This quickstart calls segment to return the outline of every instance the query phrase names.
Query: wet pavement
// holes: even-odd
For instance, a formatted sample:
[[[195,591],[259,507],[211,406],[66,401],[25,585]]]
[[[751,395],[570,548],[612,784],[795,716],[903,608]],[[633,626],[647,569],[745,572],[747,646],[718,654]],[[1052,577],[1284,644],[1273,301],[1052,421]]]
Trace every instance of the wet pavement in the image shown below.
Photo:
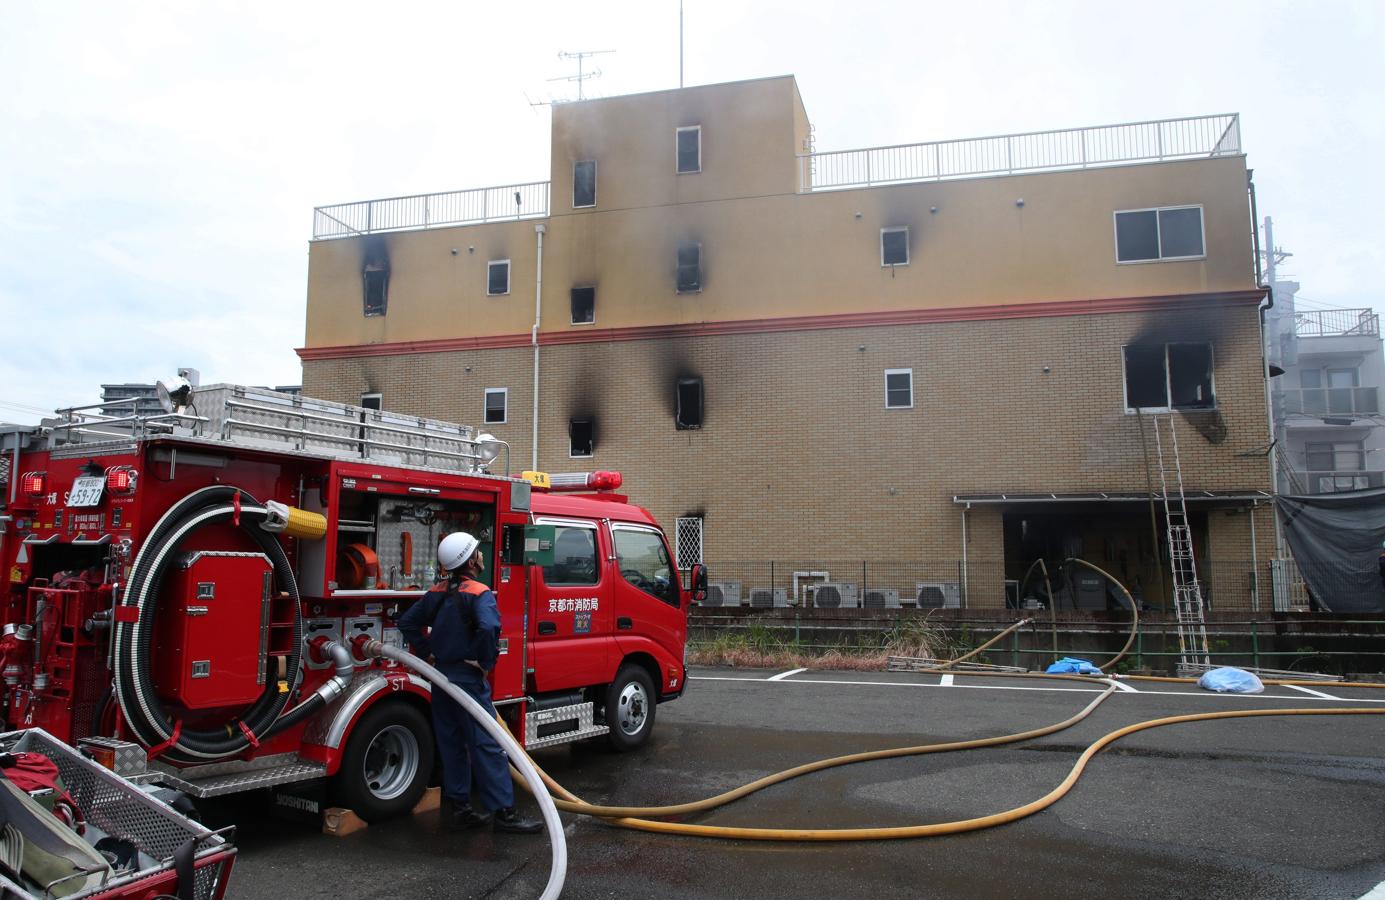
[[[964,835],[868,843],[761,843],[667,836],[622,830],[591,819],[564,815],[570,859],[564,898],[1088,897],[1320,898],[1361,896],[1385,879],[1385,716],[1306,716],[1221,720],[1135,733],[1096,757],[1072,792],[1049,809],[1015,823]],[[536,758],[559,782],[592,803],[658,805],[703,798],[792,765],[851,752],[996,735],[1042,726],[1071,716],[1101,691],[1096,685],[896,673],[796,673],[772,682],[773,671],[701,669],[683,699],[659,707],[654,737],[645,749],[620,755],[593,745],[542,750]],[[704,824],[825,828],[919,824],[987,815],[1037,799],[1057,785],[1089,742],[1125,724],[1162,716],[1235,709],[1385,707],[1385,690],[1271,687],[1264,695],[1226,697],[1179,685],[1135,681],[1074,728],[1023,744],[873,762],[809,775],[688,820]],[[231,897],[331,898],[517,898],[538,896],[548,876],[549,850],[545,837],[444,833],[433,814],[381,824],[342,839],[269,817],[265,797],[224,800],[206,811],[215,823],[237,822],[241,853],[232,882]]]

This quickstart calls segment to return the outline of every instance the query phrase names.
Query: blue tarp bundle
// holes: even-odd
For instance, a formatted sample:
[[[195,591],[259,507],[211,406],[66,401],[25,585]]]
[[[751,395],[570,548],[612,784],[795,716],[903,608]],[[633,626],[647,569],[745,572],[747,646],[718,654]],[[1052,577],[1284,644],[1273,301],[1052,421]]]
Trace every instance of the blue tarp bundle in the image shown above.
[[[1073,657],[1064,657],[1049,666],[1046,671],[1047,674],[1083,674],[1102,675],[1101,670],[1087,660]]]
[[[1199,687],[1212,691],[1226,693],[1260,693],[1264,691],[1264,685],[1254,673],[1231,667],[1223,667],[1207,671],[1198,680]]]

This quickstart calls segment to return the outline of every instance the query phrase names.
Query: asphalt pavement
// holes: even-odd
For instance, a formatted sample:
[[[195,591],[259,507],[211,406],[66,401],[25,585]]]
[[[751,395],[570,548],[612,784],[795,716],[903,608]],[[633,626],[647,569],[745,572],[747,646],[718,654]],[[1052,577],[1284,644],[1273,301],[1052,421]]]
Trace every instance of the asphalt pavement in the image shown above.
[[[570,861],[564,897],[577,898],[1093,897],[1357,898],[1385,880],[1385,716],[1306,716],[1219,720],[1138,732],[1098,754],[1070,794],[1048,809],[1009,825],[954,836],[861,843],[765,843],[646,834],[564,814]],[[684,698],[658,707],[655,734],[647,747],[624,755],[590,744],[539,751],[535,758],[560,782],[591,803],[657,805],[699,799],[794,765],[844,753],[1006,734],[1066,719],[1102,691],[1100,685],[938,675],[699,669]],[[819,828],[906,825],[970,818],[1015,807],[1041,797],[1061,782],[1088,743],[1125,724],[1165,716],[1235,709],[1385,707],[1385,690],[1271,687],[1263,696],[1221,696],[1180,685],[1135,681],[1071,729],[1020,744],[873,762],[811,774],[686,821],[703,824]],[[241,852],[231,884],[232,898],[522,898],[539,896],[549,872],[547,838],[442,831],[434,813],[381,824],[340,839],[268,816],[266,798],[246,796],[209,808],[213,823],[237,822]]]

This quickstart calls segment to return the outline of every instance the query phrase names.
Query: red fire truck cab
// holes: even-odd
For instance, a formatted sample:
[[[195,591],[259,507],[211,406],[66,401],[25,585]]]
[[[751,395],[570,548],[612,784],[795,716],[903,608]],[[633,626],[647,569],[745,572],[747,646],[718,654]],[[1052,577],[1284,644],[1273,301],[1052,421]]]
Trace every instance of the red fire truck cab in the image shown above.
[[[329,778],[336,801],[371,819],[412,809],[433,771],[434,751],[428,683],[410,671],[360,653],[366,637],[403,645],[395,621],[438,577],[435,548],[443,535],[460,529],[478,536],[502,617],[501,655],[492,676],[496,708],[528,750],[600,736],[627,750],[648,739],[658,703],[679,697],[685,688],[686,615],[694,595],[681,584],[664,535],[650,513],[618,495],[618,474],[516,478],[487,473],[506,446],[465,426],[245,387],[176,385],[163,393],[164,414],[126,414],[110,405],[66,410],[40,426],[0,429],[0,558],[6,727],[39,726],[69,742],[108,747],[148,760],[145,777],[202,797]]]

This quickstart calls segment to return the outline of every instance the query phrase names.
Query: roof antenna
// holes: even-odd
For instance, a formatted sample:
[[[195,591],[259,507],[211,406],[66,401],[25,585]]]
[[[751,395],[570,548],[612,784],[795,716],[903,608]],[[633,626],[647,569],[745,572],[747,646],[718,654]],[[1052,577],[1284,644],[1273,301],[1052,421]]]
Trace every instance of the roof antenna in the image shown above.
[[[578,86],[578,100],[584,100],[583,84],[586,80],[599,77],[603,73],[598,69],[594,69],[589,72],[584,71],[584,63],[585,59],[598,55],[617,52],[613,50],[602,50],[600,51],[584,51],[568,52],[560,51],[557,56],[561,60],[576,60],[578,65],[578,71],[577,75],[548,79],[548,81],[575,81]]]

